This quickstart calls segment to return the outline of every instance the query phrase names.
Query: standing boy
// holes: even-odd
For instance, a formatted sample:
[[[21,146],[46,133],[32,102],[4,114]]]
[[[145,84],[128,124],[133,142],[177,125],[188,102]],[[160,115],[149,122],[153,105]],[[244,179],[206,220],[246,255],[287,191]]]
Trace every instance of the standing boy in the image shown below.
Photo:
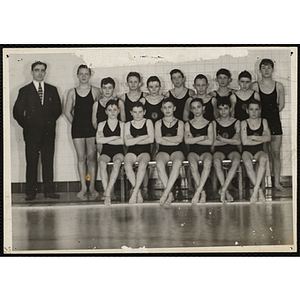
[[[19,124],[23,129],[23,134],[25,142],[26,164],[26,196],[25,200],[33,200],[37,192],[37,171],[39,155],[41,152],[42,174],[44,186],[44,196],[47,198],[59,198],[59,194],[55,194],[55,188],[53,180],[53,163],[55,143],[55,135],[56,121],[62,113],[60,97],[58,93],[57,88],[44,82],[44,78],[46,74],[47,64],[42,62],[38,61],[31,65],[31,73],[34,81],[20,89],[17,99],[13,108],[13,115]]]
[[[271,142],[267,144],[269,160],[272,164],[272,167],[274,175],[274,180],[275,188],[283,193],[285,190],[280,183],[281,163],[280,155],[280,151],[282,143],[282,127],[279,113],[282,111],[285,105],[285,94],[283,85],[279,82],[273,80],[272,75],[274,71],[274,64],[272,60],[268,59],[264,59],[260,62],[259,69],[262,76],[261,81],[255,82],[252,86],[253,90],[259,93],[262,107],[261,108],[261,117],[266,119],[268,123],[271,134]]]

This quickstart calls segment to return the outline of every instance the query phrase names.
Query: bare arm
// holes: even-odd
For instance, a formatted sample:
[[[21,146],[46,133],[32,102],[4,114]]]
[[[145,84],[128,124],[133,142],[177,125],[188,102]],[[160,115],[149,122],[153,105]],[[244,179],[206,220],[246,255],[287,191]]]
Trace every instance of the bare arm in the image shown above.
[[[285,93],[283,85],[279,82],[278,81],[276,86],[277,88],[277,100],[279,111],[280,112],[284,109],[285,105]]]
[[[72,89],[68,92],[67,97],[66,104],[65,106],[64,113],[68,121],[72,124],[73,120],[73,110],[75,103],[75,94],[74,89]]]
[[[124,122],[120,122],[120,136],[117,136],[117,139],[113,140],[114,141],[109,142],[109,144],[114,145],[124,145]]]
[[[184,125],[183,121],[179,120],[178,123],[177,135],[175,136],[167,137],[163,137],[165,141],[167,141],[171,143],[171,145],[178,145],[183,141],[184,135]]]
[[[117,136],[105,137],[104,138],[103,129],[105,125],[106,121],[103,122],[100,122],[98,125],[96,136],[96,142],[99,144],[107,144],[112,141],[117,139],[118,138]]]
[[[189,122],[190,106],[190,102],[191,102],[193,98],[191,97],[192,98],[188,98],[185,104],[183,115],[183,121],[187,122],[188,120]]]
[[[258,82],[254,82],[251,87],[252,90],[258,93],[259,93],[259,89]]]
[[[120,111],[120,117],[121,121],[125,122],[126,118],[125,109],[125,105],[123,100],[119,99],[118,104]]]
[[[235,134],[231,139],[223,138],[222,136],[218,135],[216,138],[216,140],[226,144],[233,145],[239,145],[241,144],[240,131],[240,120],[236,121],[235,126],[236,133]]]
[[[251,140],[254,142],[258,142],[254,144],[266,143],[264,142],[270,142],[271,140],[271,136],[270,131],[268,125],[268,123],[266,119],[263,119],[263,126],[264,130],[262,134],[262,136],[251,136]]]
[[[235,117],[235,110],[236,100],[236,96],[237,95],[233,94],[230,96],[231,106],[231,116],[234,117]]]
[[[98,105],[99,105],[98,101],[95,101],[93,105],[92,112],[92,123],[95,129],[97,129],[97,115]]]
[[[178,145],[178,143],[174,143],[174,142],[169,140],[169,138],[163,137],[161,133],[162,120],[158,120],[155,124],[155,140],[157,144],[159,144],[167,146],[171,146]]]

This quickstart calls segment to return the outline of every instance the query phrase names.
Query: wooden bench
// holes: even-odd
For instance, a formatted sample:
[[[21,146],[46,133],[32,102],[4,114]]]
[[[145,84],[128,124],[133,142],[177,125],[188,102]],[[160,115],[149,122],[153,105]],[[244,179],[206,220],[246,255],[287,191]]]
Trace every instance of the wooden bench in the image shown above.
[[[122,164],[120,168],[119,176],[120,180],[121,198],[121,202],[125,202],[126,200],[126,176],[124,168],[124,162],[122,162]],[[241,159],[241,163],[239,166],[237,170],[238,184],[238,195],[239,199],[243,199],[243,178],[242,165],[243,161]],[[223,169],[226,173],[227,169],[226,165],[229,165],[231,162],[231,160],[224,160],[223,159],[222,164]],[[150,161],[148,164],[149,167],[156,167],[156,161]],[[185,160],[182,165],[183,167],[187,167],[189,166],[189,162]],[[172,166],[172,161],[169,161],[167,164],[168,168]],[[113,166],[113,162],[109,162],[107,166]],[[256,161],[254,158],[252,161],[253,165],[254,163],[255,165]],[[199,161],[199,165],[202,165],[202,161]],[[138,166],[138,162],[136,162],[134,166]]]

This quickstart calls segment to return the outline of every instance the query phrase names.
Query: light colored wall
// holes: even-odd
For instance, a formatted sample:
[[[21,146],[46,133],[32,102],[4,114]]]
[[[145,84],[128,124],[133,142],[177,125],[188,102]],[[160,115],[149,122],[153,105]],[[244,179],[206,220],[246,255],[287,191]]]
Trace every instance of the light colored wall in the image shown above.
[[[108,76],[113,77],[116,82],[116,93],[128,92],[124,82],[129,71],[136,71],[141,73],[144,84],[149,76],[156,75],[162,80],[162,93],[172,88],[169,73],[174,67],[182,70],[186,77],[186,86],[192,88],[194,77],[201,72],[208,77],[210,85],[209,91],[216,89],[218,85],[213,81],[216,71],[222,67],[230,70],[233,78],[231,87],[238,88],[237,79],[239,73],[244,70],[248,70],[252,75],[254,80],[259,79],[258,64],[261,58],[270,58],[275,61],[274,79],[279,81],[284,85],[286,98],[286,105],[281,114],[283,129],[283,142],[281,154],[282,158],[282,176],[292,176],[292,163],[290,158],[291,148],[291,91],[290,76],[291,72],[290,53],[289,49],[278,49],[274,50],[262,49],[250,49],[247,56],[235,57],[228,55],[223,55],[214,59],[195,60],[194,55],[192,60],[180,59],[176,56],[167,59],[159,58],[155,64],[144,63],[140,61],[135,65],[123,64],[112,58],[113,67],[109,67],[110,62],[102,61],[105,67],[101,67],[101,49],[96,49],[94,53],[95,65],[90,83],[98,87],[101,79]],[[10,117],[11,131],[11,182],[25,182],[25,162],[24,143],[21,128],[12,117],[12,108],[20,88],[31,81],[30,67],[32,62],[39,60],[46,62],[48,66],[45,81],[57,87],[64,106],[67,91],[77,85],[76,69],[81,63],[85,63],[87,59],[72,53],[50,53],[28,54],[10,54],[9,62]],[[70,133],[71,127],[63,115],[57,120],[57,132],[54,177],[54,181],[75,181],[80,180],[77,173],[76,156]],[[188,48],[183,51],[185,57],[189,57]],[[140,90],[146,91],[145,83]]]

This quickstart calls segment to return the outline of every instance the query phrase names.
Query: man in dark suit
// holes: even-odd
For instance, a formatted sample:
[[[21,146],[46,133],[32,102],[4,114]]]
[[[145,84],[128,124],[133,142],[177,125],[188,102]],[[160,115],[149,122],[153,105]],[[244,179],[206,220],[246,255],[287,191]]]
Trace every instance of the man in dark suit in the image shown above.
[[[46,74],[47,65],[39,61],[32,64],[31,69],[31,73],[33,77],[33,82],[21,88],[13,109],[13,115],[19,124],[23,129],[23,134],[25,142],[26,164],[26,200],[33,200],[37,192],[37,171],[39,155],[41,152],[42,174],[44,186],[44,196],[47,198],[59,198],[59,194],[55,194],[55,188],[53,180],[53,165],[56,121],[62,113],[60,97],[55,87],[44,82],[44,78]]]

